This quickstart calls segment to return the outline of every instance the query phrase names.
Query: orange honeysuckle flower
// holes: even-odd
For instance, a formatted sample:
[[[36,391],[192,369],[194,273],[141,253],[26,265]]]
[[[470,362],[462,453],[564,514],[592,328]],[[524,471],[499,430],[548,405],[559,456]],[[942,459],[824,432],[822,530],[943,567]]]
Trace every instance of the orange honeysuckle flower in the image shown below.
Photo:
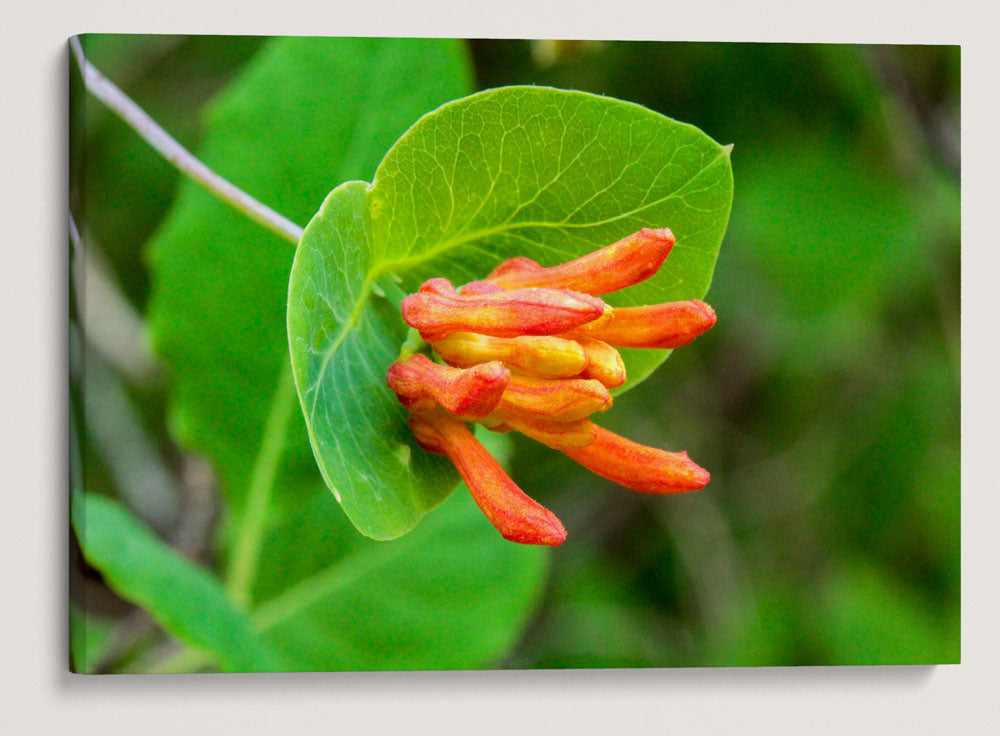
[[[407,324],[419,331],[424,339],[432,343],[440,340],[455,332],[471,332],[499,337],[514,337],[522,335],[551,335],[597,319],[611,310],[597,297],[565,290],[541,288],[514,289],[496,293],[463,295],[456,292],[447,294],[443,285],[444,279],[434,279],[434,284],[425,283],[423,291],[404,297],[401,307],[403,317]]]
[[[507,414],[533,419],[568,422],[584,418],[595,412],[605,411],[612,406],[612,398],[606,387],[597,380],[589,379],[543,379],[515,374],[501,396],[498,408]]]
[[[543,287],[572,290],[594,295],[614,292],[645,280],[657,272],[674,245],[675,239],[671,230],[645,228],[610,245],[566,263],[546,268],[525,257],[517,257],[504,262],[490,273],[486,280],[503,288]]]
[[[496,408],[511,378],[510,371],[499,361],[491,361],[463,369],[440,365],[420,354],[416,354],[405,360],[398,360],[390,366],[387,375],[387,383],[404,405],[412,412],[427,412],[440,405],[454,414],[472,417],[485,417]]]
[[[567,378],[580,375],[588,366],[588,356],[581,344],[576,341],[552,336],[523,336],[508,338],[494,337],[467,332],[456,332],[433,344],[434,351],[451,366],[467,367],[491,360],[499,360],[509,367],[531,375],[547,378]]]
[[[587,338],[576,338],[575,341],[583,350],[587,359],[587,365],[581,375],[584,378],[598,379],[606,388],[615,388],[624,384],[626,380],[626,369],[621,356],[616,349],[607,343],[600,340]]]
[[[439,410],[425,414],[411,414],[410,426],[419,444],[429,451],[447,455],[465,482],[476,503],[493,525],[505,539],[519,543],[558,546],[567,538],[565,528],[555,515],[525,494],[506,473],[499,464],[472,434],[463,422]]]
[[[503,293],[509,290],[486,281],[473,281],[462,286],[457,290],[460,295],[487,295]],[[614,310],[610,305],[605,305],[603,315],[585,324],[595,329],[612,318]],[[442,293],[442,288],[439,284],[431,287],[434,293]],[[430,281],[444,281],[452,288],[450,283],[443,279],[433,279]],[[521,260],[530,261],[530,259],[511,259],[511,261]],[[541,287],[525,287],[529,288],[543,288]],[[570,292],[580,294],[583,292]]]
[[[717,316],[710,306],[698,300],[613,309],[596,296],[633,285],[655,274],[675,243],[669,229],[644,229],[602,249],[564,264],[545,268],[528,258],[513,258],[501,264],[483,281],[473,281],[457,289],[445,278],[430,279],[402,302],[403,317],[449,366],[438,365],[420,353],[390,366],[387,381],[410,412],[410,426],[421,447],[451,458],[480,508],[506,539],[522,543],[559,545],[567,536],[556,516],[524,494],[468,430],[464,421],[475,421],[496,432],[516,431],[563,453],[597,474],[638,492],[661,494],[698,490],[708,483],[710,475],[681,452],[675,453],[641,445],[595,425],[588,417],[613,405],[609,389],[625,384],[625,365],[617,348],[672,348],[685,345],[714,325]]]
[[[566,331],[561,336],[574,339],[587,337],[600,340],[617,347],[643,348],[674,348],[686,345],[715,325],[717,319],[715,311],[707,304],[698,300],[691,300],[636,307],[616,307],[610,317],[591,329],[585,324]]]
[[[690,460],[686,452],[674,453],[638,444],[593,424],[596,435],[595,441],[587,446],[578,448],[559,448],[562,452],[593,472],[614,482],[636,491],[653,494],[677,493],[701,489],[709,482],[711,474]]]

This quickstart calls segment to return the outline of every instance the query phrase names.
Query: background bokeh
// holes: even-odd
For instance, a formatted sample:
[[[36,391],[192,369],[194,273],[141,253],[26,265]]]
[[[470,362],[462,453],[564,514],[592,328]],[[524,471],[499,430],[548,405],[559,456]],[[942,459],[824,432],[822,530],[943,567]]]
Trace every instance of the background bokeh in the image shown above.
[[[699,127],[721,143],[733,143],[735,190],[732,217],[707,298],[720,318],[712,331],[674,354],[651,378],[619,399],[602,424],[641,442],[685,450],[713,475],[703,492],[659,499],[630,493],[529,442],[518,443],[507,467],[520,485],[560,515],[575,540],[551,555],[548,578],[522,632],[493,667],[585,667],[840,664],[957,662],[959,658],[959,52],[957,47],[508,41],[476,40],[467,45],[478,88],[530,83],[590,91],[629,100]],[[87,202],[87,256],[78,263],[87,318],[82,437],[85,488],[118,497],[181,553],[211,568],[216,562],[219,507],[211,465],[173,441],[166,413],[171,380],[143,342],[151,276],[141,245],[157,230],[178,188],[178,174],[127,127],[97,105],[89,105],[70,161]],[[196,149],[203,131],[203,107],[252,61],[265,39],[229,37],[96,36],[88,38],[87,56],[184,144]],[[147,615],[108,591],[97,572],[76,561],[71,617],[87,616],[87,662],[74,662],[78,669],[114,670],[162,644],[164,636]]]

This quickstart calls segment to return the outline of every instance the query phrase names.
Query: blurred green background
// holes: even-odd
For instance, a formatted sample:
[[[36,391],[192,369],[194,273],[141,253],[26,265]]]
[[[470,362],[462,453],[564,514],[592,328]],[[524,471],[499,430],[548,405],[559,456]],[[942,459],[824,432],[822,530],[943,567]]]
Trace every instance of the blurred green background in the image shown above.
[[[561,516],[574,541],[550,554],[547,575],[512,639],[484,667],[561,667],[942,663],[959,662],[959,272],[959,51],[958,47],[475,40],[465,48],[477,89],[528,83],[591,91],[638,103],[698,127],[721,143],[732,143],[736,198],[708,301],[720,315],[717,327],[671,357],[650,379],[621,397],[602,424],[643,443],[687,451],[713,475],[705,491],[673,497],[647,497],[618,488],[541,446],[519,441],[507,466],[517,483]],[[180,554],[212,570],[220,566],[219,530],[225,523],[210,463],[174,442],[168,427],[169,375],[143,345],[151,276],[142,246],[162,222],[179,187],[179,175],[119,120],[95,103],[76,109],[70,175],[83,184],[71,193],[71,208],[86,202],[86,257],[75,258],[76,291],[85,300],[88,324],[77,346],[87,357],[76,420],[86,490],[120,498]],[[203,108],[254,60],[266,39],[231,37],[90,36],[87,56],[184,144],[196,150],[204,131]],[[74,628],[73,667],[81,671],[120,671],[171,645],[146,613],[117,597],[75,552],[71,586],[71,620],[89,622]]]

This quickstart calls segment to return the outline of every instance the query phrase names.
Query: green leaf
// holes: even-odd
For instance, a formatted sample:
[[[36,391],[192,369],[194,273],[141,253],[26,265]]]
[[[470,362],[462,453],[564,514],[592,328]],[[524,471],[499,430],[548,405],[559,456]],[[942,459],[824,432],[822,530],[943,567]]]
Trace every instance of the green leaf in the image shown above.
[[[118,503],[94,494],[82,494],[82,504],[75,504],[73,521],[86,561],[101,573],[108,585],[118,594],[148,611],[168,631],[187,644],[212,654],[223,669],[230,671],[266,671],[276,669],[280,662],[270,649],[253,631],[248,617],[233,607],[223,590],[209,573],[183,558],[156,538],[154,534]]]
[[[299,670],[377,670],[478,668],[492,666],[513,645],[539,600],[549,557],[542,549],[507,543],[495,532],[463,487],[410,535],[389,544],[359,536],[324,488],[283,525],[273,530],[255,594],[263,600],[254,619],[270,642]],[[291,579],[296,583],[279,591]]]
[[[671,227],[678,243],[656,277],[606,299],[614,305],[635,305],[703,297],[708,288],[733,198],[729,151],[698,130],[631,103],[581,93],[534,87],[509,87],[480,93],[444,106],[423,118],[387,152],[370,185],[351,181],[333,190],[309,225],[297,250],[289,291],[288,329],[295,379],[317,461],[325,479],[353,522],[366,535],[385,540],[407,532],[454,488],[458,478],[445,461],[422,451],[406,429],[405,413],[384,383],[385,372],[397,353],[405,329],[397,310],[400,290],[415,291],[426,278],[443,276],[458,284],[482,278],[504,258],[524,254],[547,266],[575,258],[645,227]],[[623,353],[632,386],[647,376],[669,353],[661,350],[627,350]]]

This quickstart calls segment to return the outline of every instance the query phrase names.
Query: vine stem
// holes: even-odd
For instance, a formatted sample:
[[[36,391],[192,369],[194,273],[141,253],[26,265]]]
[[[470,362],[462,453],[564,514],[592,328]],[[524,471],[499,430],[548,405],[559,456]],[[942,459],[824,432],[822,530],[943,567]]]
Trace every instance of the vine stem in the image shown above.
[[[243,513],[238,522],[227,578],[227,589],[237,604],[245,608],[250,602],[252,586],[256,577],[267,514],[274,484],[286,440],[288,422],[294,412],[297,398],[292,377],[290,364],[286,363],[273,396],[260,447],[251,474],[250,483]]]
[[[171,136],[129,97],[86,59],[78,37],[72,36],[68,42],[81,72],[86,89],[115,113],[154,149],[179,170],[216,196],[261,225],[293,244],[297,245],[303,233],[303,229],[222,177],[199,160]]]

